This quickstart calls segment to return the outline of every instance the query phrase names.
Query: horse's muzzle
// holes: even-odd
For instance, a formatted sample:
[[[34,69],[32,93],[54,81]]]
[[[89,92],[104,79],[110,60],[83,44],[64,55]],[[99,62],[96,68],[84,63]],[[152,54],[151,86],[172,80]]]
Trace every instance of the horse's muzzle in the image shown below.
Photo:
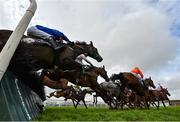
[[[104,59],[101,57],[100,57],[96,59],[98,60],[96,61],[100,62]]]

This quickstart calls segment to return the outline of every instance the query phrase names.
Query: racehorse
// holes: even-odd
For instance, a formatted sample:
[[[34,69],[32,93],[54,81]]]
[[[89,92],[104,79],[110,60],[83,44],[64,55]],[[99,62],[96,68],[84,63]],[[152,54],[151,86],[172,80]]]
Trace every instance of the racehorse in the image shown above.
[[[33,39],[26,37],[28,36],[23,36],[23,38],[18,47],[10,63],[9,68],[18,78],[24,82],[29,86],[30,86],[44,101],[45,99],[44,89],[42,83],[38,82],[42,79],[38,77],[32,73],[32,72],[36,71],[42,68],[53,68],[54,64],[54,60],[55,54],[53,49],[49,46],[45,45],[41,45],[34,43],[30,43]],[[84,52],[88,53],[89,55],[90,56],[98,61],[102,61],[103,60],[101,56],[99,54],[96,48],[94,47],[92,41],[89,45],[87,44],[80,45],[76,44],[71,48],[71,47],[66,45],[64,51],[60,51],[58,57],[59,61],[59,67],[61,67],[60,65],[65,64],[70,60],[74,60],[75,56]],[[10,36],[12,32],[13,31],[7,30],[0,30],[0,49],[1,51],[3,47]]]
[[[149,110],[148,98],[149,100],[149,92],[148,87],[150,86],[154,88],[155,88],[155,86],[152,80],[151,81],[151,76],[150,78],[146,78],[143,82],[142,84],[140,80],[139,82],[139,80],[136,76],[129,72],[122,72],[124,73],[114,74],[112,75],[110,79],[113,80],[117,80],[117,79],[121,81],[122,83],[122,88],[124,89],[126,87],[136,92],[139,96],[144,97],[144,101],[146,105],[146,106]]]
[[[151,99],[155,100],[153,102],[157,101],[158,103],[157,108],[159,108],[159,102],[160,100],[165,108],[166,108],[166,106],[164,102],[164,100],[167,100],[169,104],[170,105],[171,105],[170,101],[168,97],[169,96],[171,95],[167,89],[168,88],[162,88],[164,89],[156,90],[150,90],[151,96],[152,97],[154,97]]]
[[[105,102],[108,103],[107,96],[105,92],[99,85],[97,81],[97,79],[99,75],[105,79],[107,81],[109,81],[109,78],[106,71],[104,66],[102,67],[97,67],[93,66],[91,67],[85,71],[85,73],[80,72],[82,71],[76,70],[72,70],[67,73],[67,71],[63,77],[63,78],[68,80],[70,82],[77,85],[85,87],[89,87],[99,94],[100,94],[100,95]],[[44,82],[47,84],[49,84],[49,86],[53,86],[57,85],[57,82],[51,81],[51,79],[48,79]],[[60,75],[57,70],[52,70],[51,73],[52,74]],[[67,81],[64,81],[64,84],[67,84]]]
[[[137,94],[135,94],[137,93],[131,90],[128,90],[128,92],[127,90],[125,94],[126,96],[125,104],[129,106],[129,107],[134,109],[135,108],[142,108],[142,101],[143,101],[142,97],[141,97]]]
[[[33,58],[37,60],[39,65],[43,68],[52,68],[54,65],[54,57],[55,55],[53,49],[49,46],[41,44],[38,44],[34,41],[37,39],[34,39],[24,36],[21,42],[20,43],[24,49],[29,49],[29,55]],[[64,67],[64,65],[69,64],[70,64],[71,61],[74,61],[77,56],[83,53],[88,53],[89,56],[100,62],[103,60],[101,56],[99,54],[97,48],[94,47],[92,42],[89,43],[91,44],[88,44],[84,42],[78,42],[80,43],[75,43],[73,46],[65,45],[63,51],[60,51],[58,57],[59,61],[58,63],[60,67]],[[10,35],[11,35],[12,31],[8,30],[0,30],[0,39],[1,37],[0,44],[0,49],[2,49]],[[26,50],[22,52],[24,53]],[[23,46],[22,44],[23,42]],[[74,65],[74,62],[73,63]]]
[[[115,81],[111,81],[111,80],[108,82],[104,82],[100,83],[101,88],[108,93],[106,94],[112,98],[111,100],[112,102],[115,106],[115,108],[118,108],[119,104],[121,104],[121,102],[122,102],[124,98],[124,93],[122,92],[124,92],[122,88],[121,87],[121,81],[117,80]],[[122,104],[121,107],[122,109]]]
[[[81,100],[86,108],[87,110],[87,106],[85,102],[85,96],[87,93],[92,94],[92,91],[88,89],[79,90],[75,90],[73,87],[69,87],[71,88],[68,88],[62,91],[56,91],[49,94],[50,95],[46,97],[51,98],[53,96],[57,98],[63,97],[66,99],[64,100],[71,99],[75,108],[77,108],[77,106]],[[75,103],[76,101],[76,105]]]

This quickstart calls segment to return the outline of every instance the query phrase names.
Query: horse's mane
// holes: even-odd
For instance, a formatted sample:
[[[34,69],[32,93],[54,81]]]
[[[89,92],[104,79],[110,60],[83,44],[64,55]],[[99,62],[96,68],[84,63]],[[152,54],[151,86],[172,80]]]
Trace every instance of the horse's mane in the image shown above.
[[[99,67],[94,66],[90,66],[85,70],[88,72],[94,70],[92,69],[97,69]]]
[[[85,41],[81,41],[80,43],[80,41],[76,41],[75,44],[82,45],[87,45],[87,43]]]

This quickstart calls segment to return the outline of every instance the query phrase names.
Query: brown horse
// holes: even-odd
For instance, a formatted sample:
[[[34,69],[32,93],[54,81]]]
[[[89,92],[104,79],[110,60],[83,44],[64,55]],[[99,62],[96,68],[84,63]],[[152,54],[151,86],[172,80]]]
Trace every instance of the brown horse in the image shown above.
[[[56,78],[58,76],[59,78],[59,76],[63,78],[68,80],[70,82],[74,84],[76,84],[80,86],[87,87],[89,87],[99,94],[106,103],[108,103],[108,99],[106,94],[104,90],[103,91],[97,81],[97,79],[99,75],[105,79],[107,81],[109,81],[109,79],[106,71],[104,66],[102,67],[97,67],[93,66],[88,69],[87,69],[85,73],[83,73],[80,71],[76,70],[72,70],[68,72],[64,73],[63,77],[62,74],[58,73],[59,71],[52,70],[50,74],[55,74]],[[57,85],[61,85],[56,82],[52,81],[52,80],[45,76],[44,79],[44,83],[48,86],[52,88],[53,88],[55,85],[57,89],[58,88]],[[67,87],[68,87],[67,85],[67,81],[63,81],[65,82],[60,82],[62,83]]]
[[[93,66],[84,73],[80,72],[82,71],[74,70],[70,70],[64,71],[60,69],[54,69],[48,70],[46,75],[44,77],[44,82],[47,84],[52,88],[54,88],[58,89],[60,85],[56,82],[54,81],[58,81],[62,79],[66,79],[70,82],[74,84],[76,84],[80,86],[87,87],[93,87],[98,84],[97,82],[97,78],[99,75],[105,79],[107,82],[109,79],[107,75],[107,73],[104,66],[102,67],[97,67]],[[67,84],[66,82],[62,85],[66,85]],[[56,85],[58,85],[57,88],[55,86]]]
[[[166,108],[166,106],[164,102],[164,100],[167,100],[169,104],[170,105],[171,105],[170,101],[168,97],[169,95],[170,97],[170,94],[168,90],[166,89],[168,88],[162,88],[164,89],[156,90],[150,90],[151,97],[151,101],[152,99],[154,103],[155,102],[157,101],[158,103],[157,108],[159,108],[159,102],[160,100],[165,108]]]
[[[78,42],[71,46],[67,45],[64,45],[63,51],[60,50],[58,54],[58,59],[59,59],[58,63],[61,68],[64,69],[74,69],[70,66],[76,62],[74,61],[77,56],[83,53],[88,53],[88,55],[99,62],[100,62],[103,60],[101,56],[99,54],[97,48],[96,49],[91,41],[90,44],[88,44],[84,42]],[[29,50],[29,52],[28,52],[31,57],[37,60],[39,66],[40,64],[41,68],[52,68],[54,65],[54,60],[55,54],[53,50],[50,46],[36,43],[36,39],[33,39],[29,37],[24,36],[22,39],[22,41],[20,43],[24,48]],[[12,32],[13,31],[7,30],[0,30],[0,39],[1,37],[0,44],[0,50],[1,50],[10,36]],[[25,50],[24,50],[25,52],[27,51]],[[23,42],[23,46],[22,44]],[[22,53],[24,53],[23,51]]]
[[[152,80],[150,79],[152,78],[148,78],[143,81],[144,82],[143,85],[136,76],[129,72],[122,72],[124,73],[114,74],[111,76],[111,80],[115,80],[119,79],[122,83],[122,86],[124,86],[124,89],[126,87],[134,91],[140,96],[144,98],[144,102],[145,102],[147,108],[149,109],[148,98],[149,100],[149,92],[148,87],[150,86],[154,88],[155,88],[155,86]]]
[[[47,69],[48,68],[53,68],[55,64],[54,65],[55,54],[53,50],[50,46],[41,44],[31,43],[36,40],[25,36],[23,36],[23,38],[15,52],[8,68],[8,70],[12,71],[18,78],[19,79],[24,82],[35,91],[38,95],[42,96],[43,101],[45,98],[45,94],[43,93],[42,92],[41,87],[44,91],[42,84],[42,83],[38,82],[41,81],[41,78],[34,76],[33,72],[43,68]],[[101,56],[99,54],[96,48],[94,47],[92,41],[90,44],[82,43],[84,44],[79,43],[72,45],[74,46],[65,45],[64,50],[65,51],[59,51],[58,54],[59,63],[58,61],[59,67],[63,66],[61,67],[64,69],[73,69],[73,66],[70,64],[74,64],[74,60],[76,56],[82,53],[87,53],[93,58],[97,60],[98,62],[103,60]],[[7,30],[0,30],[0,50],[2,50],[2,49],[6,43],[12,32],[13,31]],[[37,93],[37,92],[41,92],[41,93]],[[43,94],[43,96],[42,95],[39,94]],[[73,63],[68,63],[71,62]]]
[[[128,104],[129,107],[132,108],[142,108],[143,105],[142,104],[143,100],[142,97],[141,97],[137,94],[135,94],[137,93],[131,90],[129,90],[125,92],[125,94],[126,98],[125,103]]]
[[[82,89],[76,90],[72,87],[71,87],[69,88],[68,88],[62,91],[56,91],[49,94],[50,95],[46,97],[51,98],[53,96],[57,98],[63,97],[66,99],[64,100],[71,99],[75,108],[77,108],[77,106],[81,100],[86,108],[87,110],[87,106],[85,102],[85,97],[87,93],[92,94],[92,91],[88,89],[86,89],[80,90]],[[76,101],[76,105],[75,103]]]

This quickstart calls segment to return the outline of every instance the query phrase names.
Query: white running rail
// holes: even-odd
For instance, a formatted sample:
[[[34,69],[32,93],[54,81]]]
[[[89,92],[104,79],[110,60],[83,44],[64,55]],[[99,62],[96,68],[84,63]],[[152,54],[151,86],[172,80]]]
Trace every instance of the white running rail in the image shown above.
[[[0,54],[0,80],[1,80],[4,74],[5,73],[11,59],[21,39],[32,18],[37,8],[36,0],[30,0],[30,5],[26,12],[18,24],[14,31],[11,35],[6,44],[3,48]]]

